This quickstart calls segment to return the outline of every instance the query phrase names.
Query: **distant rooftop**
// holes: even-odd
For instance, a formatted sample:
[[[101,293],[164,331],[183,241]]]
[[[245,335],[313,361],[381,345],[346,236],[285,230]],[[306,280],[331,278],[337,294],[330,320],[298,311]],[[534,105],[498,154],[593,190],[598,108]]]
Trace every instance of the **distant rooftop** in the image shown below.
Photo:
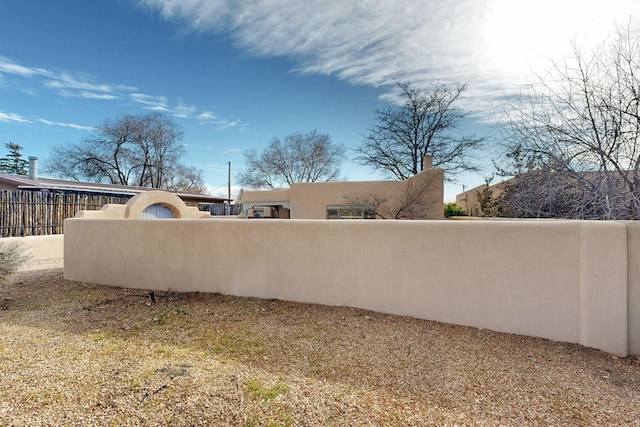
[[[74,181],[46,178],[39,178],[32,179],[25,175],[20,175],[0,173],[0,183],[22,190],[43,191],[57,191],[83,193],[108,194],[128,196],[133,196],[145,191],[153,190],[151,188],[99,183],[93,183]],[[196,200],[200,203],[223,203],[228,199],[219,197],[195,193],[174,191],[169,189],[163,189],[163,191],[171,192],[183,199]]]

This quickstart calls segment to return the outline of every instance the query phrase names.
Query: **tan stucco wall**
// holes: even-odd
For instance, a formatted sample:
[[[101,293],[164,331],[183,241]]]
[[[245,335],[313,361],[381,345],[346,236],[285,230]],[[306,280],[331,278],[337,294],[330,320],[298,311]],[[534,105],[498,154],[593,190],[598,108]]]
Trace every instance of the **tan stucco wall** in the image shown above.
[[[624,223],[575,221],[389,221],[271,220],[249,221],[171,220],[87,220],[75,218],[65,221],[65,278],[108,285],[162,290],[216,292],[226,294],[358,307],[377,311],[582,344],[620,355],[629,353],[629,337],[638,340],[638,320],[629,321],[626,310],[638,312],[638,296],[627,300],[627,228]],[[636,280],[640,272],[640,262],[632,262],[629,276]],[[633,251],[640,251],[640,229],[634,229]]]
[[[456,203],[460,208],[464,210],[467,216],[472,217],[479,217],[482,215],[477,196],[478,193],[488,186],[482,185],[471,189],[456,195]]]
[[[482,217],[483,213],[478,199],[478,194],[488,186],[484,184],[456,195],[456,204],[465,211],[466,214],[470,217]],[[496,198],[503,194],[503,185],[508,181],[504,181],[490,186],[491,193],[494,198]]]
[[[357,194],[366,195],[370,193],[374,193],[386,195],[397,192],[398,182],[386,181],[381,181],[375,182],[371,182],[348,182],[298,183],[292,184],[291,189],[291,217],[295,219],[327,219],[327,206],[338,205],[346,205],[350,204],[344,198],[352,194]]]
[[[579,301],[580,317],[580,338],[578,342],[586,346],[603,349],[615,354],[626,355],[623,346],[628,346],[629,331],[628,326],[628,296],[627,227],[621,223],[611,223],[599,221],[577,222],[580,229],[580,297]],[[616,351],[608,350],[617,347]],[[517,221],[510,224],[519,224]]]
[[[243,191],[242,198],[242,203],[248,203],[271,202],[290,202],[290,189],[278,189],[280,190],[262,191],[255,191],[247,190]]]
[[[327,206],[344,205],[349,205],[349,199],[371,195],[387,199],[386,207],[392,208],[402,202],[408,185],[419,186],[424,184],[426,189],[421,197],[426,207],[423,219],[443,219],[444,173],[442,169],[427,169],[406,181],[364,181],[358,182],[352,181],[332,182],[293,183],[289,190],[261,191],[244,191],[242,198],[243,205],[257,205],[261,202],[290,202],[290,216],[294,219],[327,219]]]
[[[17,237],[0,238],[0,243],[4,243],[17,242],[22,244],[25,248],[31,260],[53,259],[54,258],[59,259],[63,258],[64,250],[64,235],[58,235],[35,236]]]
[[[628,252],[627,256],[628,264],[628,308],[629,342],[629,352],[633,355],[640,355],[640,223],[636,222],[626,222],[628,230]]]
[[[392,205],[399,205],[408,185],[419,185],[428,179],[429,183],[423,196],[427,208],[423,219],[443,219],[444,215],[443,206],[443,171],[438,169],[433,169],[424,171],[407,181],[378,181],[344,182],[303,183],[291,184],[291,217],[297,219],[327,219],[327,206],[336,205],[349,205],[349,198],[366,196],[372,194],[387,199],[387,204],[392,210]]]

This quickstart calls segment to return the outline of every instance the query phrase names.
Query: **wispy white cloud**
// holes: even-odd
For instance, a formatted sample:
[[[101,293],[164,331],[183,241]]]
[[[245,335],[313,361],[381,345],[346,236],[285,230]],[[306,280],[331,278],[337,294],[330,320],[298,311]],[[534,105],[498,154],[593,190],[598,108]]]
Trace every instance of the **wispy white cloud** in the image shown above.
[[[9,113],[0,111],[0,122],[11,123],[31,123],[31,121],[18,114],[14,113]]]
[[[240,131],[245,131],[247,124],[239,120],[235,120],[222,118],[217,117],[215,113],[205,110],[204,110],[198,114],[197,117],[200,121],[213,124],[216,128],[218,130],[238,129]]]
[[[75,91],[64,89],[58,90],[58,94],[65,97],[74,98],[96,99],[107,100],[113,100],[119,98],[118,96],[110,94],[97,92],[85,91]]]
[[[5,57],[0,56],[0,73],[5,74],[9,74],[21,76],[25,77],[40,76],[49,76],[53,75],[50,71],[40,68],[36,68],[23,66],[12,61]]]
[[[88,126],[80,125],[72,123],[66,123],[50,121],[42,118],[40,118],[39,121],[40,122],[47,125],[52,126],[66,127],[85,131],[92,131],[96,129],[94,127]]]
[[[208,111],[204,111],[197,115],[197,117],[198,119],[204,121],[213,121],[217,119],[216,115],[215,114]]]
[[[130,94],[131,101],[132,100],[143,105],[144,108],[156,111],[168,111],[169,109],[167,104],[168,102],[167,98],[160,96],[155,96],[139,93],[134,93]]]
[[[29,79],[34,78],[42,78],[42,85],[46,88],[56,91],[60,96],[110,100],[116,99],[122,96],[118,93],[129,88],[122,86],[117,86],[96,82],[88,76],[75,76],[68,72],[56,72],[42,68],[25,66],[12,61],[8,58],[4,57],[0,57],[0,77],[7,75]],[[39,93],[32,88],[22,89],[22,91],[34,95]]]
[[[216,129],[219,130],[237,129],[242,132],[246,130],[246,123],[244,123],[238,120],[218,120],[219,121],[215,122],[216,125]]]
[[[211,31],[228,33],[239,47],[261,56],[286,56],[296,61],[296,72],[333,75],[351,83],[392,89],[395,81],[409,81],[420,86],[436,81],[448,83],[470,81],[465,103],[467,109],[489,108],[496,99],[518,91],[528,80],[535,59],[541,57],[563,57],[574,39],[587,50],[596,43],[604,41],[620,25],[627,25],[632,15],[640,20],[640,3],[634,0],[612,0],[605,2],[597,0],[459,0],[455,2],[443,0],[366,0],[361,1],[327,0],[215,0],[139,0],[139,4],[156,11],[165,19],[177,22],[194,31],[201,32]],[[633,22],[633,31],[640,30],[640,23]]]
[[[19,123],[30,124],[35,122],[26,118],[17,113],[13,113],[0,111],[0,122],[11,123]],[[73,129],[91,131],[95,129],[93,127],[81,125],[73,123],[65,123],[52,121],[42,118],[37,119],[33,119],[37,122],[45,124],[49,126],[55,126],[73,128]]]
[[[173,116],[181,118],[187,118],[192,117],[196,113],[198,109],[196,106],[188,105],[184,102],[184,100],[180,98],[177,103],[177,106],[173,110]]]
[[[68,98],[80,98],[109,101],[120,100],[128,100],[140,105],[145,109],[167,113],[182,119],[194,119],[211,123],[219,130],[234,128],[241,128],[245,125],[241,122],[217,117],[211,113],[194,105],[189,105],[184,99],[178,98],[173,104],[167,97],[163,96],[141,93],[138,88],[130,85],[103,83],[88,75],[76,72],[56,72],[42,68],[24,66],[12,61],[8,58],[0,56],[0,83],[7,88],[10,84],[4,81],[4,76],[10,76],[14,78],[28,79],[40,88],[44,88],[53,91],[58,95]],[[5,113],[0,117],[0,121],[9,122],[29,122],[16,114],[10,115]],[[33,96],[37,96],[39,91],[32,86],[21,85],[20,90]],[[39,120],[43,123],[62,126],[62,123]]]
[[[92,82],[85,78],[81,80],[72,76],[68,73],[60,73],[54,79],[46,81],[45,85],[51,88],[58,89],[76,89],[84,91],[107,93],[112,93],[113,89],[111,85]]]

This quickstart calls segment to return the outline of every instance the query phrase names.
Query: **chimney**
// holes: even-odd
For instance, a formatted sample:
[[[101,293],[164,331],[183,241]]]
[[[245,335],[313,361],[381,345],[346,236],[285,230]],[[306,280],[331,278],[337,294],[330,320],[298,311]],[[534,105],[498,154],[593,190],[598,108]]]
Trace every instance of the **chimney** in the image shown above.
[[[38,176],[37,171],[37,165],[38,159],[37,157],[29,156],[28,161],[29,159],[29,169],[28,178],[31,179],[37,179]]]
[[[433,159],[431,155],[425,155],[423,158],[423,170],[432,169],[433,167],[432,159]]]

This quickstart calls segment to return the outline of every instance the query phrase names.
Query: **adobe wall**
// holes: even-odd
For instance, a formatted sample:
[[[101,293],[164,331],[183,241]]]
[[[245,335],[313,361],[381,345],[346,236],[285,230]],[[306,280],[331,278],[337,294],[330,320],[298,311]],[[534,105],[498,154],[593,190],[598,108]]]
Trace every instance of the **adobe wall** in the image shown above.
[[[476,187],[456,195],[456,204],[466,212],[467,216],[472,217],[482,217],[483,215],[477,195],[488,187],[491,191],[491,195],[495,198],[499,197],[503,192],[503,186],[507,181],[502,181],[502,182],[489,186],[489,187],[485,184]]]
[[[355,221],[307,220],[216,221],[209,219],[162,220],[75,218],[65,220],[65,278],[99,284],[147,289],[209,292],[333,305],[341,305],[581,344],[619,355],[640,354],[640,288],[640,227],[630,227],[632,238],[627,246],[627,226],[623,223],[575,221]]]
[[[289,189],[283,190],[261,191],[244,191],[242,199],[246,209],[252,206],[260,206],[261,202],[271,205],[281,202],[290,209],[291,218],[300,219],[327,219],[327,206],[344,205],[352,205],[354,198],[361,199],[366,199],[373,194],[378,200],[385,199],[385,203],[377,207],[381,216],[388,218],[390,213],[395,214],[399,207],[406,203],[407,194],[407,188],[415,189],[412,197],[420,196],[409,204],[419,209],[423,214],[420,219],[444,219],[442,204],[444,193],[444,171],[440,169],[426,169],[405,181],[364,181],[360,182],[344,181],[293,183]]]
[[[175,194],[160,190],[150,190],[138,194],[128,200],[126,204],[105,204],[99,211],[91,210],[78,211],[75,216],[76,218],[91,219],[107,219],[130,218],[135,219],[140,218],[147,207],[157,204],[164,206],[170,210],[174,218],[200,218],[211,217],[210,212],[200,211],[196,206],[187,206],[183,200]]]
[[[488,186],[484,184],[458,194],[456,196],[456,204],[462,209],[463,209],[467,216],[472,217],[481,217],[482,213],[481,215],[478,199],[478,193]]]
[[[291,197],[290,194],[290,189],[279,189],[277,190],[253,190],[244,190],[242,197],[242,202],[254,203],[265,202],[289,202]]]
[[[64,235],[60,234],[58,235],[32,236],[20,237],[9,237],[0,239],[0,243],[4,243],[17,242],[24,245],[27,253],[32,260],[56,259],[62,259],[64,255]]]
[[[380,198],[386,199],[391,210],[396,210],[402,203],[402,198],[405,197],[407,185],[425,186],[424,194],[420,197],[428,207],[424,219],[443,219],[444,215],[442,202],[444,195],[444,172],[440,169],[425,170],[405,181],[322,182],[306,183],[295,183],[291,185],[291,218],[322,219],[327,219],[327,205],[349,205],[349,197],[353,200],[354,196],[362,198],[373,194]]]
[[[629,353],[633,355],[640,355],[640,223],[636,222],[626,222],[628,239],[628,306],[627,310],[628,314],[629,334]]]

